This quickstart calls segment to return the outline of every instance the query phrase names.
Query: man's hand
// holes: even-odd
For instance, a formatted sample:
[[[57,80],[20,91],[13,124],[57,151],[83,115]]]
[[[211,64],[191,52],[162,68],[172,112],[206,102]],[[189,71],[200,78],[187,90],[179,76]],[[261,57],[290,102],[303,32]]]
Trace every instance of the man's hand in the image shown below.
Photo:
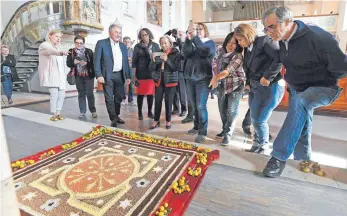
[[[126,85],[129,85],[131,81],[130,79],[126,79]]]
[[[216,76],[214,76],[210,82],[209,87],[213,87],[211,88],[213,89],[217,88],[219,80],[219,78],[216,74]]]
[[[103,84],[104,82],[105,84],[105,81],[103,77],[98,77],[97,80],[98,82]]]
[[[266,79],[263,77],[262,77],[260,81],[260,84],[263,86],[269,86],[270,82],[270,81]]]

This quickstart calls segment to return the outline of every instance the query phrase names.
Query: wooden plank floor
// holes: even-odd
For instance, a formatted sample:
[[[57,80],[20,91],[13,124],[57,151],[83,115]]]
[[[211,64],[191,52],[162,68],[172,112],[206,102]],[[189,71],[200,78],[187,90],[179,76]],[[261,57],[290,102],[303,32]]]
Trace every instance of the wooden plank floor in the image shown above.
[[[187,211],[185,216],[268,216],[347,216],[347,191],[338,189],[285,178],[272,179],[264,178],[261,174],[222,165],[214,164],[208,170],[208,172],[203,181]]]

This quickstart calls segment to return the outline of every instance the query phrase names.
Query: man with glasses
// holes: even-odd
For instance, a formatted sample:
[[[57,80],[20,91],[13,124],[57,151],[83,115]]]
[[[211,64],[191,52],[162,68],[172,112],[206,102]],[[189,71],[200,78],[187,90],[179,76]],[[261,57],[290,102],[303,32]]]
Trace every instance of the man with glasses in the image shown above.
[[[122,99],[124,95],[124,83],[129,84],[130,82],[129,69],[128,54],[127,47],[120,41],[122,32],[121,27],[116,24],[111,24],[109,27],[109,38],[98,41],[96,45],[94,59],[94,63],[96,76],[99,83],[103,83],[105,101],[112,127],[117,127],[117,124],[123,124],[126,122],[119,117]]]
[[[263,171],[264,175],[268,177],[276,177],[280,176],[285,166],[286,161],[294,152],[294,159],[307,161],[311,159],[311,136],[313,112],[316,108],[329,105],[337,99],[341,92],[341,88],[337,87],[338,80],[347,75],[347,67],[346,56],[339,47],[338,43],[331,34],[317,26],[309,26],[298,20],[293,21],[293,14],[291,10],[284,6],[270,8],[265,12],[263,17],[264,31],[274,40],[279,41],[280,47],[280,59],[286,69],[285,79],[288,85],[287,90],[290,96],[290,100],[287,115],[282,127],[273,144],[272,157]]]

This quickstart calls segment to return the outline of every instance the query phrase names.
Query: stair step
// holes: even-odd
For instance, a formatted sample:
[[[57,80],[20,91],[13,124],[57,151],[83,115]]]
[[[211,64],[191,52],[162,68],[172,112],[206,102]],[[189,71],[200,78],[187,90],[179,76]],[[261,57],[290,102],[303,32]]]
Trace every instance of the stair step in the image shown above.
[[[16,67],[25,68],[37,68],[38,66],[38,62],[18,62],[16,66]]]
[[[17,62],[17,63],[24,62],[38,62],[39,58],[40,57],[36,56],[29,55],[27,56],[21,56]]]
[[[23,54],[24,55],[31,55],[38,56],[39,54],[37,49],[35,50],[25,50]]]
[[[20,80],[22,81],[14,81],[13,84],[21,84],[27,82],[24,80]]]

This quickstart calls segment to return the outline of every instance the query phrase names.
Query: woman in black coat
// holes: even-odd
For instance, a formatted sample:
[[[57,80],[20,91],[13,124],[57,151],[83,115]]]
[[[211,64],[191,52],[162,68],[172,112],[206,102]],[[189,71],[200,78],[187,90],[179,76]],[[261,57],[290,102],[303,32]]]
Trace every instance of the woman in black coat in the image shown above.
[[[162,50],[162,52],[159,57],[152,53],[152,61],[149,68],[153,71],[153,78],[155,85],[155,104],[154,121],[149,129],[154,129],[160,126],[160,118],[163,98],[164,94],[166,119],[166,128],[169,129],[172,127],[171,123],[171,119],[173,100],[176,91],[176,87],[178,84],[178,71],[180,64],[181,56],[179,50],[172,48],[173,44],[169,37],[166,35],[160,38],[160,43]]]
[[[74,40],[75,48],[69,50],[69,54],[67,58],[67,66],[71,68],[71,73],[75,74],[76,82],[76,87],[78,91],[78,98],[80,113],[79,118],[84,118],[86,113],[86,96],[88,100],[88,106],[93,118],[97,117],[95,105],[95,100],[93,90],[94,92],[94,81],[95,75],[93,61],[93,51],[85,47],[85,38],[81,36],[76,36]]]
[[[133,70],[133,74],[135,82],[137,96],[138,112],[138,116],[139,120],[143,120],[142,108],[144,96],[147,96],[148,112],[148,117],[153,118],[152,108],[153,104],[154,94],[154,84],[152,74],[152,72],[149,67],[151,60],[152,53],[160,51],[159,45],[152,41],[153,35],[149,29],[145,28],[140,30],[138,35],[139,43],[135,45],[133,55],[132,66]]]
[[[16,74],[16,70],[15,65],[16,67],[16,61],[14,56],[9,54],[9,47],[6,45],[2,45],[1,50],[1,80],[5,94],[6,95],[8,99],[8,103],[11,104],[13,103],[12,97],[13,83],[13,78],[12,74]]]

